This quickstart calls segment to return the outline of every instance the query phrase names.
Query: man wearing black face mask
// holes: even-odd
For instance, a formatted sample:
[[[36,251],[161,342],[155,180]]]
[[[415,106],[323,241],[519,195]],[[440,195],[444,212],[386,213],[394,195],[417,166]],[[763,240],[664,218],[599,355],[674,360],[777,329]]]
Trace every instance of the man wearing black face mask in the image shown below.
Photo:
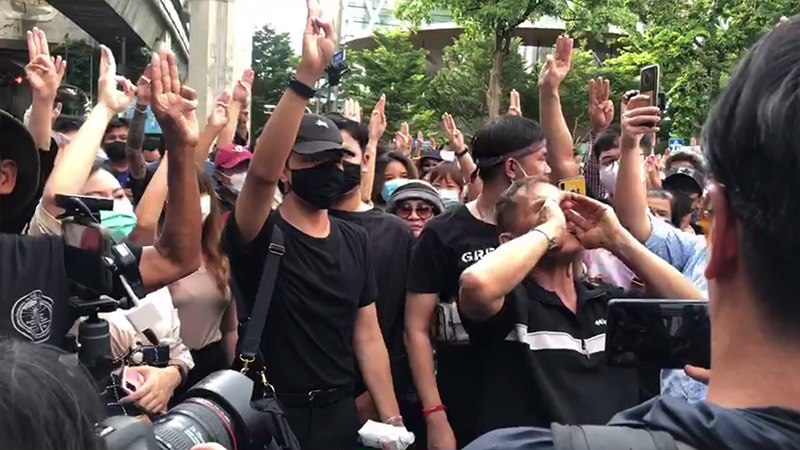
[[[303,449],[352,448],[356,446],[359,425],[353,394],[356,360],[382,420],[397,425],[403,425],[393,390],[389,359],[379,326],[374,302],[377,296],[367,235],[363,228],[329,216],[328,210],[342,193],[344,176],[342,161],[345,152],[337,126],[327,118],[303,114],[309,99],[316,95],[313,88],[331,59],[336,41],[333,26],[322,18],[318,0],[308,0],[309,12],[304,36],[303,55],[286,91],[258,140],[233,216],[227,223],[226,238],[233,277],[241,290],[244,307],[253,308],[274,226],[282,230],[285,250],[281,260],[260,347],[272,383],[286,410],[288,420]],[[272,200],[279,181],[283,182],[288,191],[279,209],[272,212]]]
[[[123,187],[127,186],[129,178],[129,166],[126,157],[126,148],[129,131],[129,120],[122,118],[116,117],[111,120],[106,129],[101,146],[103,151],[108,158],[103,168],[113,174],[118,180]]]
[[[360,225],[367,231],[372,252],[372,259],[378,291],[376,306],[383,337],[389,352],[395,389],[405,423],[419,437],[418,431],[424,431],[424,426],[416,430],[412,425],[421,419],[421,407],[414,391],[403,336],[406,283],[411,254],[415,240],[409,227],[398,217],[366,204],[361,199],[362,174],[370,164],[373,153],[370,149],[375,149],[386,127],[385,117],[379,109],[380,103],[372,115],[369,129],[337,114],[328,115],[340,130],[344,148],[348,153],[343,161],[344,183],[341,196],[334,204],[330,212],[332,216]],[[378,420],[374,415],[374,405],[363,383],[357,383],[355,395],[360,417]]]

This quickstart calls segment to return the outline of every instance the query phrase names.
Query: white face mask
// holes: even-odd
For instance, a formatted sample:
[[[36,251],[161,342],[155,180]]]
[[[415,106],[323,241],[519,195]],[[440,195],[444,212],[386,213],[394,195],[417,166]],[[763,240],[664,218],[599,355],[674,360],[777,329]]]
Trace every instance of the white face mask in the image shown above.
[[[451,201],[458,202],[460,199],[460,191],[451,189],[439,189],[438,192],[443,201]]]
[[[211,199],[209,195],[202,195],[200,199],[201,221],[203,223],[210,214],[211,210]]]
[[[240,193],[243,187],[247,174],[247,172],[242,172],[230,176],[231,185],[231,189],[236,193]]]
[[[600,182],[609,194],[613,195],[615,190],[617,177],[619,169],[619,161],[614,161],[611,165],[600,168],[599,172]],[[643,161],[641,166],[642,182],[646,181],[646,175],[645,164]]]
[[[608,193],[613,195],[615,188],[616,184],[616,180],[619,167],[618,161],[616,161],[611,164],[612,165],[601,167],[599,171],[600,183],[605,188]]]

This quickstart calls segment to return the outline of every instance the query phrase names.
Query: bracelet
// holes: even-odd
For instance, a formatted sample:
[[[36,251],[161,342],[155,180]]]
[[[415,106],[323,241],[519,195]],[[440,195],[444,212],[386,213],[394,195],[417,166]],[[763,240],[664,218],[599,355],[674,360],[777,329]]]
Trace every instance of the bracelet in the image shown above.
[[[459,158],[460,158],[466,155],[469,151],[466,147],[462,152],[456,153],[455,154],[456,157]]]
[[[148,106],[149,105],[141,105],[137,103],[135,107],[135,111],[143,114],[147,112]],[[143,109],[139,109],[140,106],[143,106]]]
[[[445,411],[446,409],[445,405],[441,404],[435,406],[427,408],[423,408],[422,413],[423,411],[423,415],[426,419],[432,414],[441,411]]]
[[[393,416],[385,420],[384,423],[390,425],[399,427],[404,426],[403,417],[399,415],[395,416]]]
[[[533,231],[541,233],[546,239],[548,243],[548,250],[551,250],[555,248],[557,244],[556,243],[555,239],[551,238],[547,233],[542,230],[538,228],[534,228],[530,231]]]
[[[315,97],[318,91],[303,83],[296,78],[294,74],[292,74],[287,82],[287,86],[298,95],[302,97],[307,99],[311,99]]]

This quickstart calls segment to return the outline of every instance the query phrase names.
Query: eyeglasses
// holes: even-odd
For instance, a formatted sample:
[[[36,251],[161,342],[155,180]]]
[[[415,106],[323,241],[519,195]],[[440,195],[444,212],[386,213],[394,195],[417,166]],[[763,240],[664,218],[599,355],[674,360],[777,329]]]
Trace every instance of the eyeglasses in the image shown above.
[[[408,203],[400,204],[397,210],[397,215],[404,219],[408,219],[415,213],[420,219],[425,220],[429,219],[433,214],[433,208],[429,205],[424,203],[416,205]]]

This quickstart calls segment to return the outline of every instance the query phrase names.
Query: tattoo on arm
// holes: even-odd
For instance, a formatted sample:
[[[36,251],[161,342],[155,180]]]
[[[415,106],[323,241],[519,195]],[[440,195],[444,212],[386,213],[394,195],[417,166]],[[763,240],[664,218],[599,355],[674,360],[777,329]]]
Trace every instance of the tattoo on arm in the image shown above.
[[[144,179],[146,171],[146,162],[142,153],[142,149],[144,141],[144,133],[146,113],[140,112],[137,104],[130,126],[126,149],[126,154],[128,161],[130,174],[133,179]]]

